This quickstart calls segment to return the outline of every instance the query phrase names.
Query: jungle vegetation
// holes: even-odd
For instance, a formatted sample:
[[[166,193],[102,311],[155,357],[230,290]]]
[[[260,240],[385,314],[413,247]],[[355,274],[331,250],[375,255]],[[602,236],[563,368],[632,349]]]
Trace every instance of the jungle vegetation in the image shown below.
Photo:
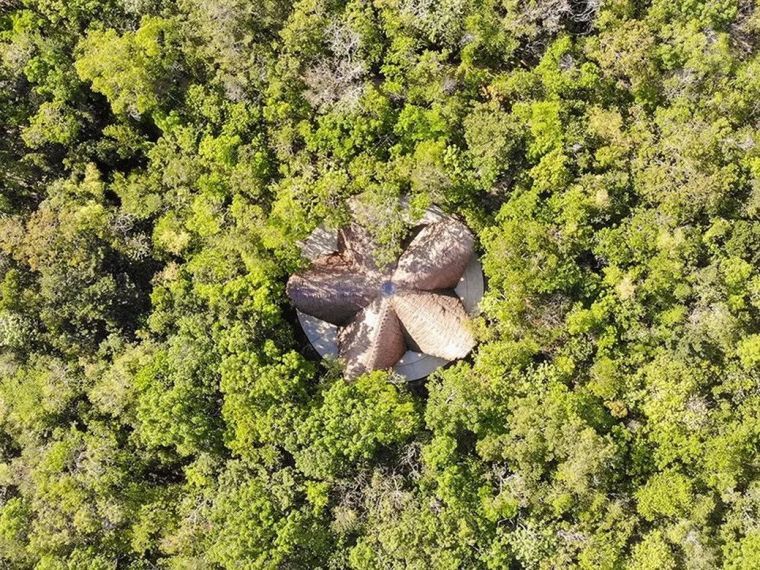
[[[0,13],[0,567],[14,570],[283,569],[760,569],[760,8],[751,0],[1,0]],[[284,291],[288,276],[304,266],[296,243],[319,224],[340,225],[353,195],[365,202],[372,234],[391,252],[406,230],[394,204],[404,195],[419,209],[434,204],[466,221],[474,231],[489,287],[474,325],[479,343],[471,356],[411,386],[382,371],[346,383],[338,365],[320,361],[308,347]]]

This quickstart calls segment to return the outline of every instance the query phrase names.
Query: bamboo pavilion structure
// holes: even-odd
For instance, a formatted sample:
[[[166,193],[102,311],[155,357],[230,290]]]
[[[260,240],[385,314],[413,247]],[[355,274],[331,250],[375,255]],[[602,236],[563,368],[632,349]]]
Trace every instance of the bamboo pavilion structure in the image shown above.
[[[393,369],[409,379],[424,377],[437,367],[467,355],[476,344],[469,325],[469,314],[474,311],[483,292],[482,270],[474,252],[474,236],[463,223],[437,210],[429,210],[421,229],[394,263],[380,268],[374,260],[372,241],[366,231],[355,223],[334,233],[319,228],[304,245],[303,250],[312,261],[311,267],[290,277],[286,291],[298,311],[300,321],[311,342],[322,356],[338,356],[344,361],[346,378],[353,378],[370,370]]]

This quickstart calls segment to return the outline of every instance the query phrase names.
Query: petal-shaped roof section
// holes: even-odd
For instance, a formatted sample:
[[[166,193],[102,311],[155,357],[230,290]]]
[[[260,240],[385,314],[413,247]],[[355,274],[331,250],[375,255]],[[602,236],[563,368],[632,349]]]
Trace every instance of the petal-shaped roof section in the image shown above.
[[[289,279],[286,290],[287,294],[299,310],[307,314],[337,325],[344,325],[361,310],[368,305],[377,294],[379,280],[376,276],[359,271],[340,254],[335,254],[318,259],[309,270],[295,274]]]
[[[350,379],[368,371],[385,369],[393,367],[406,351],[405,339],[399,320],[394,311],[391,298],[379,297],[367,307],[361,311],[349,325],[340,330],[338,337],[340,353],[346,363],[346,374]]]
[[[372,272],[379,269],[375,261],[376,247],[369,232],[364,228],[355,223],[351,223],[346,227],[339,230],[338,235],[338,247],[349,260],[366,271]]]
[[[475,340],[468,326],[468,318],[460,300],[455,297],[423,291],[399,291],[392,299],[393,306],[403,327],[422,352],[449,360],[463,358],[475,346]]]
[[[423,228],[401,256],[392,280],[402,286],[430,291],[455,287],[462,276],[473,254],[474,248],[474,237],[465,225],[451,218],[447,218]]]

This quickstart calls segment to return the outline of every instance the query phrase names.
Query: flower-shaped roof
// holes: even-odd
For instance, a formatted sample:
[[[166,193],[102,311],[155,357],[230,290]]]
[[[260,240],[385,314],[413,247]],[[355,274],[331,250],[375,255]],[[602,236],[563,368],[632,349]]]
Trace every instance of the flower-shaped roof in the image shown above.
[[[354,377],[367,371],[393,367],[409,349],[447,360],[462,358],[473,348],[475,342],[467,324],[468,318],[464,307],[454,291],[474,255],[474,237],[465,225],[449,216],[422,228],[395,263],[379,268],[374,260],[372,241],[363,229],[354,224],[339,232],[337,252],[316,258],[309,269],[291,276],[287,286],[287,294],[301,312],[337,326],[337,345],[340,356],[345,360],[347,377]]]

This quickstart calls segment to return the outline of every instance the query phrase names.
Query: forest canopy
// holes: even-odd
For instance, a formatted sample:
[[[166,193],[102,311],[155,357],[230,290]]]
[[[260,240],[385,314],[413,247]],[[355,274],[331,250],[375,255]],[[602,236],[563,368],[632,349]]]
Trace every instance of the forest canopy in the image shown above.
[[[751,0],[6,0],[0,2],[0,461],[0,567],[14,570],[283,569],[760,569],[760,9]],[[365,203],[367,229],[389,255],[409,229],[394,206],[405,196],[419,212],[434,204],[472,228],[488,286],[473,328],[478,344],[471,355],[416,384],[376,371],[347,382],[339,365],[318,358],[305,339],[284,289],[289,276],[305,266],[297,244],[316,227],[345,224],[353,197]]]

